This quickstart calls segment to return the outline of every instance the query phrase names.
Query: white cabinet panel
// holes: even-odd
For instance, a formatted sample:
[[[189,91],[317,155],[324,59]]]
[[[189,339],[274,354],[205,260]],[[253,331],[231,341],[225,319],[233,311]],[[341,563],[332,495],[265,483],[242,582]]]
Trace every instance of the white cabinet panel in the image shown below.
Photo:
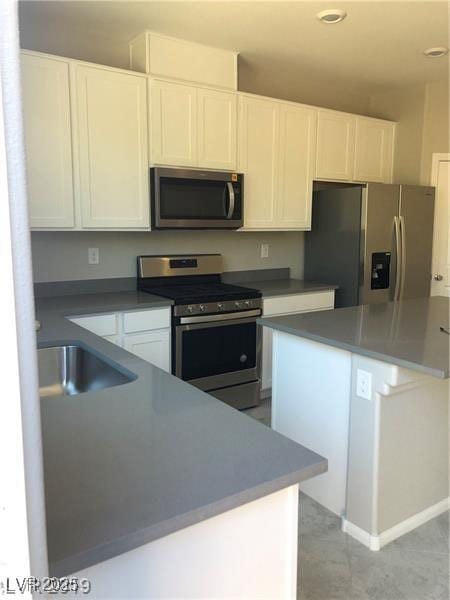
[[[244,198],[244,229],[262,229],[273,228],[277,214],[276,209],[278,154],[279,138],[278,134],[279,124],[279,108],[277,103],[270,101],[241,95],[240,103],[239,170],[243,172],[245,178]]]
[[[261,390],[269,390],[272,386],[272,366],[273,330],[267,327],[263,327],[262,344],[262,359],[261,368],[262,372],[261,377]]]
[[[22,82],[27,179],[27,189],[31,227],[42,228],[72,228],[74,224],[74,198],[72,168],[72,146],[69,79],[69,63],[66,61],[22,53]]]
[[[121,345],[120,342],[119,337],[114,335],[109,335],[111,336],[102,336],[105,340],[110,342],[116,345]]]
[[[170,308],[156,308],[142,311],[135,311],[124,313],[124,332],[127,333],[135,333],[134,332],[166,328],[170,327],[171,313]]]
[[[284,228],[311,229],[312,182],[314,174],[317,127],[317,114],[316,110],[290,104],[280,104],[280,138],[279,169],[278,176],[279,182],[277,204],[277,227]]]
[[[151,145],[150,160],[152,164],[196,166],[198,158],[197,145],[197,88],[185,85],[156,80],[150,80],[150,135]]]
[[[349,180],[353,179],[353,170],[355,138],[355,128],[356,116],[330,111],[318,111],[317,145],[316,170],[316,177],[321,178],[335,180]]]
[[[263,312],[264,316],[270,316],[300,312],[304,312],[312,310],[334,308],[334,291],[328,289],[327,291],[289,295],[263,299]]]
[[[128,335],[124,337],[124,342],[123,347],[130,352],[136,355],[144,360],[161,368],[170,373],[170,330],[155,330],[157,331],[148,332],[132,335]]]
[[[95,334],[103,337],[114,336],[117,332],[117,321],[115,312],[110,314],[98,315],[70,318],[70,321],[90,331]]]
[[[274,316],[280,315],[334,309],[334,298],[335,294],[333,290],[326,290],[328,291],[311,293],[297,294],[263,299],[263,317]],[[273,333],[271,329],[263,326],[262,365],[262,390],[270,390],[272,383],[272,343]]]
[[[356,117],[356,138],[355,147],[354,180],[390,183],[392,178],[392,167],[394,132],[395,124],[362,117]]]
[[[199,88],[197,92],[198,112],[198,166],[215,169],[236,170],[237,162],[237,99],[236,94]]]
[[[106,228],[130,229],[149,228],[148,154],[147,100],[146,81],[144,77],[113,70],[76,65],[77,116],[79,175],[79,190],[82,213],[82,227],[87,228]]]

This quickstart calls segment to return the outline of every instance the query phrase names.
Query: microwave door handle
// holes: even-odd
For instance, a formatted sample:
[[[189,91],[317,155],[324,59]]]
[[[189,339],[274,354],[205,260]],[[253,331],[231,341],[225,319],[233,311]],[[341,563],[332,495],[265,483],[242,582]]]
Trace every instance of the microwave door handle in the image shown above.
[[[234,188],[231,182],[227,182],[226,186],[227,185],[229,197],[229,208],[226,217],[228,220],[232,219],[234,213],[235,205],[235,195]]]

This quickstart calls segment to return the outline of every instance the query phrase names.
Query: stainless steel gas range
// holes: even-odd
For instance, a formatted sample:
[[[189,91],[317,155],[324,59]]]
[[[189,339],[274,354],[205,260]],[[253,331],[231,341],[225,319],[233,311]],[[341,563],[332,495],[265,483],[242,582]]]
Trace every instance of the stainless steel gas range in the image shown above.
[[[173,299],[172,316],[172,373],[184,380],[238,409],[259,405],[260,398],[261,332],[256,320],[261,314],[261,293],[254,289],[223,283],[221,277],[223,270],[222,256],[217,255],[138,256],[138,290]]]

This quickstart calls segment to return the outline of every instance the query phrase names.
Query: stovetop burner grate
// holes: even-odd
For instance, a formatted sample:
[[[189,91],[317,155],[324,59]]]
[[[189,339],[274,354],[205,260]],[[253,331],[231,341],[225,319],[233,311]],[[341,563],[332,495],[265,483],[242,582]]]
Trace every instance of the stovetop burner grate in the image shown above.
[[[186,303],[211,302],[219,300],[248,299],[261,297],[261,293],[255,289],[219,282],[213,282],[201,284],[189,284],[161,285],[153,286],[150,284],[143,286],[143,291],[168,298],[174,300],[176,304]]]

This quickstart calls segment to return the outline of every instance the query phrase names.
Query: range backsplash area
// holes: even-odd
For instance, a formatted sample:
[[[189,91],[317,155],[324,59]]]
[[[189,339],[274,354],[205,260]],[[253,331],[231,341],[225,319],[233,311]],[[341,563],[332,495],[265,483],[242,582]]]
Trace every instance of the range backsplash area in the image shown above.
[[[170,254],[221,253],[224,257],[224,270],[229,271],[290,267],[292,277],[303,277],[303,255],[304,239],[303,232],[250,232],[197,230],[193,231],[112,232],[32,232],[33,269],[35,282],[61,281],[87,279],[95,279],[136,276],[136,256],[143,254]],[[99,248],[100,261],[98,265],[88,265],[88,248]],[[269,244],[269,258],[261,258],[261,244]]]

